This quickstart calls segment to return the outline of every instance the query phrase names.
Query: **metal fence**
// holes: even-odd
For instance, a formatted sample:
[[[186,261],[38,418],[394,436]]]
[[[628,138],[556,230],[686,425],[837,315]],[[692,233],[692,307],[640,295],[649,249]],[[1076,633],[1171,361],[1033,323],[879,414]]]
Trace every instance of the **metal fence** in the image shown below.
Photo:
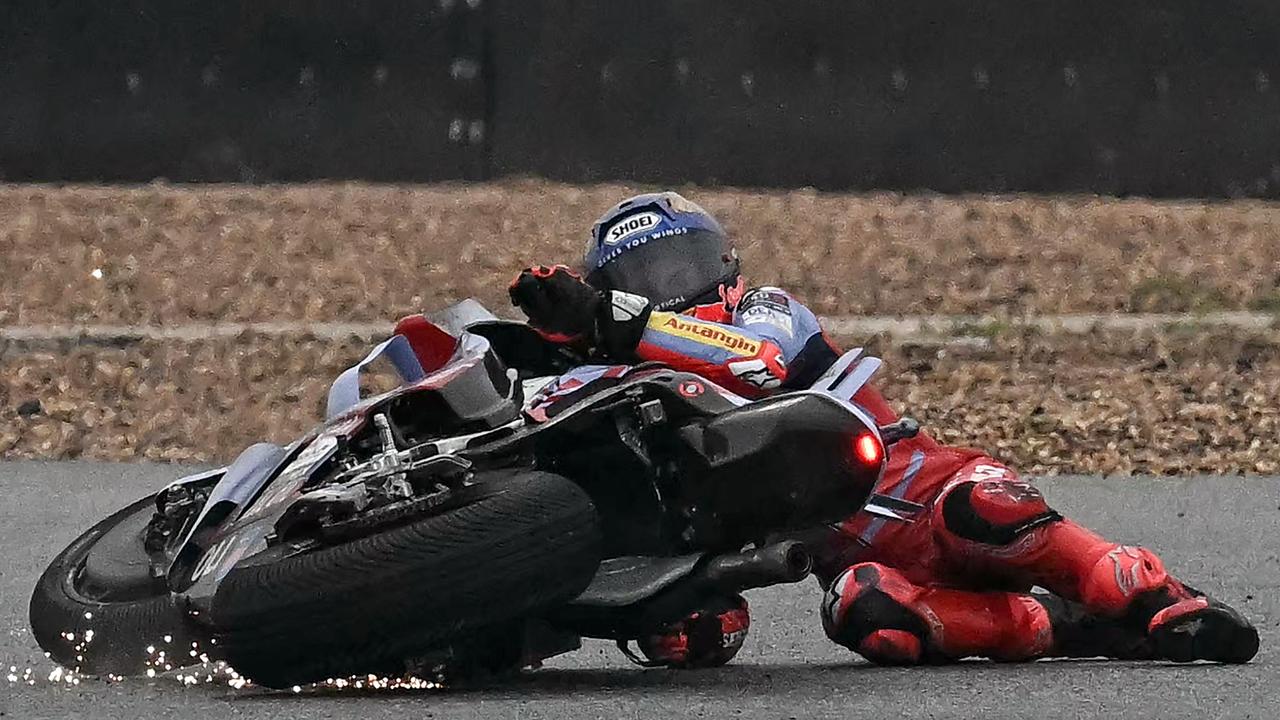
[[[0,13],[0,170],[9,179],[67,180],[301,180],[319,178],[406,180],[473,179],[523,173],[577,181],[623,178],[643,181],[959,191],[1078,191],[1165,196],[1280,196],[1280,27],[1280,6],[1261,0],[1198,2],[948,0],[619,0],[602,4],[572,0],[225,0],[117,0],[109,4],[12,0]]]

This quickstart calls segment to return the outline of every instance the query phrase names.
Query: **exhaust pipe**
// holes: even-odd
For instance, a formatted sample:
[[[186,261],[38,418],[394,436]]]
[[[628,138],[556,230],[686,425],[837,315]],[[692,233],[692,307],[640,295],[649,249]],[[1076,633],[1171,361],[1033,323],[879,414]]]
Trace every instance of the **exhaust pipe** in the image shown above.
[[[725,592],[735,592],[779,584],[798,582],[808,575],[812,568],[812,557],[801,541],[789,540],[757,548],[749,552],[719,556],[711,560],[702,571],[703,580],[716,589]]]

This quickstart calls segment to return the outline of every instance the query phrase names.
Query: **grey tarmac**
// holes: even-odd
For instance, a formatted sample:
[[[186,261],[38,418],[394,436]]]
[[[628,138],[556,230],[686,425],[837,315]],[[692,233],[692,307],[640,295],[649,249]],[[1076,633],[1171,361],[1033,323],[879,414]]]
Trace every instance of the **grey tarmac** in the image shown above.
[[[1280,652],[1280,478],[1047,478],[1038,482],[1057,509],[1120,541],[1144,544],[1159,551],[1174,572],[1242,609],[1262,630],[1262,650],[1253,663],[1243,666],[1147,664],[1086,661],[1001,664],[975,661],[949,667],[891,669],[872,667],[824,638],[817,615],[820,593],[813,581],[749,593],[754,623],[746,647],[731,667],[690,673],[631,667],[609,643],[593,641],[508,685],[468,690],[376,691],[305,690],[298,694],[233,689],[222,683],[185,687],[172,677],[107,682],[88,678],[75,687],[47,680],[52,664],[41,655],[26,627],[28,597],[37,576],[52,556],[88,525],[190,468],[166,465],[0,462],[0,718],[193,718],[414,718],[724,718],[902,717],[925,718],[1280,718]],[[35,686],[5,681],[9,667],[34,669]]]

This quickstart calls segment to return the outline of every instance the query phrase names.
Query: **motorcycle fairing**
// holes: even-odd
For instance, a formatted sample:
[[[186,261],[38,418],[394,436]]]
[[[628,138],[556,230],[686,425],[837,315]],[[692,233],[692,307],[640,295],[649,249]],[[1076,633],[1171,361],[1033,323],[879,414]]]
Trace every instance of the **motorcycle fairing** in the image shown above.
[[[328,394],[326,418],[332,419],[360,403],[360,378],[362,370],[375,361],[384,357],[388,359],[396,370],[403,383],[416,383],[422,380],[426,374],[408,339],[402,335],[395,335],[375,346],[362,360],[342,372],[332,383]]]
[[[545,422],[566,407],[570,407],[576,399],[597,392],[605,387],[616,385],[630,367],[625,365],[583,365],[559,376],[546,385],[526,404],[525,415],[535,422]]]
[[[237,562],[266,548],[268,536],[272,534],[275,520],[296,497],[303,486],[333,457],[339,446],[338,438],[332,435],[322,434],[304,448],[264,489],[248,508],[244,510],[229,529],[214,537],[205,551],[190,543],[182,549],[195,564],[191,571],[187,592],[190,597],[212,597],[218,583]],[[170,573],[181,569],[179,562],[184,558],[180,555]]]
[[[192,544],[192,539],[198,534],[229,520],[264,487],[289,454],[289,449],[269,443],[257,443],[246,448],[224,471],[187,534],[178,545],[166,573],[172,578],[175,568],[184,562],[192,560],[191,553],[198,550]]]
[[[436,421],[432,429],[440,433],[484,427],[493,428],[506,424],[519,416],[520,386],[515,383],[502,361],[492,352],[488,339],[465,332],[458,342],[454,354],[445,365],[414,382],[404,384],[387,392],[358,400],[359,373],[368,364],[363,360],[350,368],[339,379],[346,386],[339,391],[337,380],[330,391],[330,398],[340,397],[351,404],[331,415],[321,429],[339,435],[350,436],[356,434],[375,413],[382,411],[390,412],[393,422],[407,418],[396,418],[399,409],[406,408],[415,416],[431,415]],[[417,404],[430,404],[431,412],[412,411]],[[406,340],[402,348],[409,348]]]

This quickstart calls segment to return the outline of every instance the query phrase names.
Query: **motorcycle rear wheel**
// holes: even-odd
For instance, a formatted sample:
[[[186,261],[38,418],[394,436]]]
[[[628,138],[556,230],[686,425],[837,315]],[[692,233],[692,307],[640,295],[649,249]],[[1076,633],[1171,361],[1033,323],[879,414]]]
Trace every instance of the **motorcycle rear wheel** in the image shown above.
[[[217,589],[208,618],[215,629],[219,655],[244,676],[263,686],[279,688],[355,675],[403,673],[407,659],[426,651],[459,642],[484,630],[547,610],[577,596],[591,580],[600,562],[601,542],[596,511],[587,495],[575,484],[557,475],[530,471],[477,479],[496,486],[472,504],[359,539],[263,565],[243,565],[232,570]]]

